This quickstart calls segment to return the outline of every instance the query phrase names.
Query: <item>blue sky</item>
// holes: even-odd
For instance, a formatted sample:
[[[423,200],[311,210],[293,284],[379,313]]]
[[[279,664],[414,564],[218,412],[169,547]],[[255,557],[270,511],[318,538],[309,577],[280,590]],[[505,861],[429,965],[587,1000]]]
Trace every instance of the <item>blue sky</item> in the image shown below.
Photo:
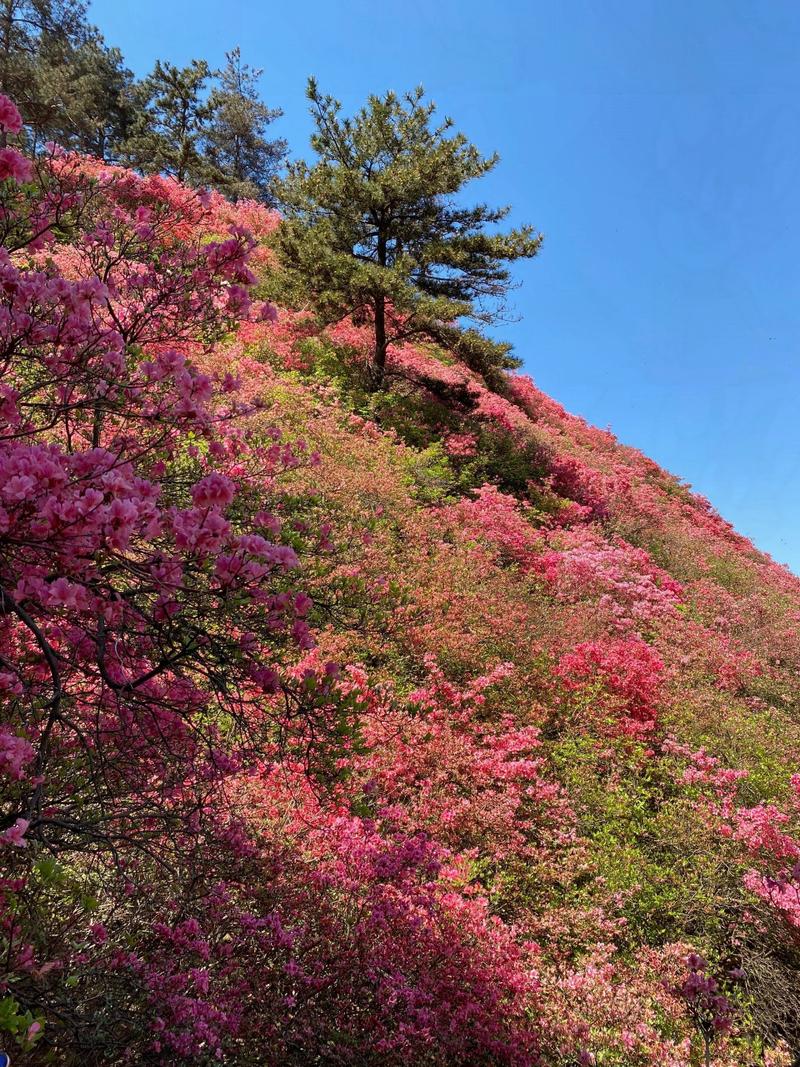
[[[570,410],[614,432],[693,485],[756,544],[800,573],[800,64],[800,4],[778,0],[549,0],[346,0],[269,3],[264,0],[92,0],[90,16],[138,74],[148,71],[157,56],[181,64],[196,56],[221,65],[226,50],[238,44],[246,61],[264,69],[263,96],[286,114],[274,127],[300,156],[306,153],[310,124],[303,92],[310,73],[352,111],[372,92],[422,85],[480,149],[502,155],[496,171],[474,187],[475,197],[512,205],[514,222],[530,221],[546,234],[542,254],[517,272],[524,285],[513,297],[519,320],[502,328],[536,382]]]

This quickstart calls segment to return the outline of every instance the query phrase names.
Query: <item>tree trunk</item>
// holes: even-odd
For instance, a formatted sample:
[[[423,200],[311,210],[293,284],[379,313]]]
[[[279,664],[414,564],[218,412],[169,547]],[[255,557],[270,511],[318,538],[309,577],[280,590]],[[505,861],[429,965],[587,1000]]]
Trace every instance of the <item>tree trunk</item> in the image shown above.
[[[381,293],[375,295],[374,306],[374,327],[375,345],[372,370],[372,383],[374,391],[380,390],[383,386],[388,345],[386,333],[385,294]],[[380,267],[385,268],[386,264],[386,236],[379,231],[377,246],[377,262]]]
[[[371,369],[372,383],[373,387],[376,391],[381,389],[383,385],[388,345],[386,334],[385,309],[385,297],[381,294],[375,298],[374,310],[375,314],[374,332],[375,342],[373,358],[373,364]]]
[[[189,148],[188,141],[188,137],[184,136],[181,142],[181,149],[175,176],[177,181],[183,183],[186,178],[186,172],[188,168]]]
[[[0,55],[2,59],[0,63],[0,89],[9,96],[8,75],[8,70],[11,38],[13,26],[13,12],[11,0],[5,0],[4,10],[2,44],[0,44]],[[7,135],[5,130],[0,130],[0,148],[5,148],[7,144]]]

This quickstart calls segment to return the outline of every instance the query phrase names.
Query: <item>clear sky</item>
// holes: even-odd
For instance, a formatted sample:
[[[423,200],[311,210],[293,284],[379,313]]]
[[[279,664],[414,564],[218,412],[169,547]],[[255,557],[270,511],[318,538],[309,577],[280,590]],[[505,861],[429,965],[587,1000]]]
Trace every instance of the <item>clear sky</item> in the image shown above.
[[[371,93],[423,84],[445,113],[485,152],[500,151],[500,166],[474,187],[476,197],[513,204],[513,221],[530,221],[546,234],[542,254],[517,272],[524,284],[513,298],[520,320],[502,328],[536,382],[570,410],[613,432],[692,484],[757,545],[800,572],[800,3],[790,0],[332,0],[92,0],[90,16],[137,74],[147,73],[156,57],[183,64],[194,56],[221,65],[226,50],[240,44],[245,61],[264,69],[263,96],[286,113],[273,129],[288,139],[294,154],[305,155],[310,127],[303,91],[309,73],[353,110]]]

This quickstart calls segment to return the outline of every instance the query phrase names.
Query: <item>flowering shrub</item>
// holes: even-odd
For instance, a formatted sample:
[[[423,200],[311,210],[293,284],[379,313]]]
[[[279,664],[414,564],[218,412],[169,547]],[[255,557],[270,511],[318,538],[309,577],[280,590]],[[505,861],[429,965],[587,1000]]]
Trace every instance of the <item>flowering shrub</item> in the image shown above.
[[[678,986],[677,993],[688,1005],[690,1014],[703,1041],[705,1063],[710,1064],[712,1042],[717,1035],[728,1033],[731,1028],[732,1003],[720,990],[719,982],[707,973],[708,963],[695,952],[688,956],[686,961],[688,974]],[[733,977],[740,977],[740,972],[731,972]]]
[[[274,212],[53,150],[28,161],[13,142],[23,121],[12,102],[0,96],[0,123],[10,142],[0,153],[0,945],[0,1041],[29,1062],[425,1065],[787,1067],[800,1053],[800,789],[797,776],[800,585],[651,460],[569,414],[522,376],[492,386],[450,353],[403,344],[389,349],[385,394],[365,396],[366,325],[345,319],[321,334],[303,310],[256,302],[253,291],[278,291],[268,239],[281,222]]]
[[[600,539],[593,531],[581,530],[557,535],[560,549],[543,552],[540,557],[531,561],[531,566],[545,577],[552,586],[557,596],[567,601],[594,600],[606,623],[616,630],[649,631],[659,619],[672,617],[683,596],[682,586],[652,562],[647,553],[620,540],[608,542]]]
[[[499,550],[501,555],[527,569],[531,567],[541,540],[535,529],[523,516],[519,501],[507,494],[501,492],[494,486],[486,484],[476,491],[474,500],[463,499],[445,511],[444,516],[459,524],[467,536],[478,536]]]
[[[269,484],[305,458],[279,438],[245,441],[231,426],[248,409],[235,398],[236,382],[203,374],[191,361],[249,310],[251,237],[238,227],[222,240],[205,240],[203,231],[216,225],[202,195],[123,172],[96,172],[78,160],[56,154],[39,163],[41,186],[23,195],[13,174],[3,188],[6,249],[0,253],[0,364],[4,383],[0,423],[0,649],[5,722],[0,731],[0,768],[6,781],[0,841],[13,877],[4,882],[3,922],[15,996],[32,997],[29,975],[66,962],[41,958],[16,916],[34,905],[33,852],[128,855],[122,866],[134,868],[137,851],[180,855],[213,829],[214,794],[225,778],[244,767],[269,726],[257,708],[260,693],[276,690],[281,648],[311,643],[302,600],[288,579],[298,560],[292,547],[275,540],[263,504]],[[248,487],[247,465],[259,467],[259,504]],[[68,218],[73,237],[65,248],[56,241]],[[51,252],[38,270],[34,262],[43,243]]]
[[[564,683],[567,689],[577,693],[588,690],[619,717],[619,730],[634,737],[643,737],[655,731],[661,675],[665,666],[659,655],[639,638],[582,643],[561,657],[554,672]],[[599,683],[599,691],[594,688],[593,682]]]

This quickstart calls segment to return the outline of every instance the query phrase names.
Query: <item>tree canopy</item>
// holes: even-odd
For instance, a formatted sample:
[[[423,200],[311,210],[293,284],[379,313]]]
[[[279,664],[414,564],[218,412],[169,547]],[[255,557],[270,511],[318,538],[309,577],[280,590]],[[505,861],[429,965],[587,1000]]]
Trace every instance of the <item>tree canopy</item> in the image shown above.
[[[318,157],[315,163],[294,162],[277,190],[286,219],[276,238],[288,285],[312,300],[319,315],[327,322],[349,315],[373,325],[374,337],[371,377],[376,388],[383,383],[389,345],[420,338],[446,344],[475,368],[488,374],[513,365],[509,344],[489,338],[481,329],[502,318],[505,298],[512,284],[508,263],[537,255],[542,239],[531,225],[502,232],[496,227],[508,216],[509,207],[465,206],[460,195],[465,184],[490,172],[500,160],[496,154],[486,157],[447,119],[435,121],[436,107],[419,88],[400,96],[392,92],[372,96],[353,118],[342,117],[340,101],[321,93],[314,78],[306,90],[316,127],[310,142]]]
[[[259,98],[258,82],[263,72],[242,62],[241,51],[238,47],[226,54],[226,65],[218,74],[218,83],[209,97],[210,120],[206,133],[206,153],[211,170],[210,183],[234,200],[247,198],[271,201],[274,178],[287,153],[287,142],[282,139],[271,140],[267,135],[268,126],[283,114],[280,109],[270,108]]]
[[[206,176],[206,165],[203,156],[203,138],[205,126],[210,117],[210,108],[207,98],[207,85],[211,72],[207,61],[193,59],[186,67],[180,68],[171,63],[158,60],[152,72],[141,84],[139,91],[141,105],[133,135],[125,146],[125,156],[135,168],[146,173],[168,173],[181,182],[204,183]]]
[[[283,112],[267,106],[259,97],[258,82],[263,72],[243,63],[239,47],[228,53],[224,69],[214,71],[206,60],[194,59],[184,68],[158,59],[149,76],[138,81],[126,65],[121,50],[108,46],[99,30],[88,22],[86,4],[79,0],[0,0],[0,91],[20,101],[25,117],[24,143],[36,154],[49,142],[111,162],[122,162],[143,173],[164,173],[191,184],[215,187],[231,199],[252,198],[272,203],[274,178],[287,152],[286,141],[267,137],[267,129]]]

